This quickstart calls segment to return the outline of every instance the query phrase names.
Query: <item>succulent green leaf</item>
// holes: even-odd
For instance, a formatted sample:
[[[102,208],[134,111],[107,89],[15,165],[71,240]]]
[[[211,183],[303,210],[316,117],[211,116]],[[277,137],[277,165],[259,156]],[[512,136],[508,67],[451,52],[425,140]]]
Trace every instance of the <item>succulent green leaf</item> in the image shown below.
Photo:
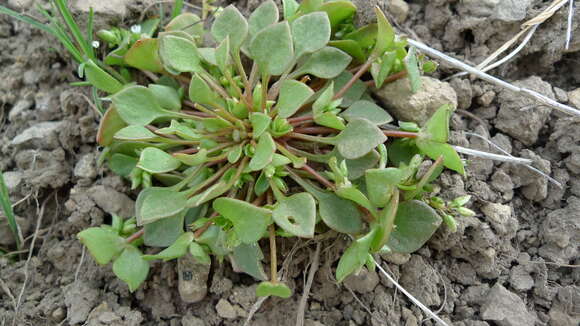
[[[196,207],[210,201],[215,198],[220,196],[229,190],[232,186],[223,181],[220,181],[209,188],[203,192],[189,199],[187,205],[189,207]]]
[[[184,12],[170,21],[165,28],[166,31],[182,31],[186,33],[195,38],[201,38],[204,32],[203,23],[198,15],[188,12]]]
[[[416,93],[420,89],[422,84],[421,77],[421,73],[418,65],[416,52],[416,48],[411,47],[407,55],[404,60],[404,63],[407,71],[412,93]]]
[[[191,242],[189,246],[189,251],[192,256],[196,259],[196,261],[206,265],[210,265],[211,263],[211,258],[204,248],[202,246],[195,242]]]
[[[343,51],[352,57],[358,62],[362,62],[366,61],[366,56],[364,52],[362,47],[356,41],[352,40],[335,40],[328,42],[328,45],[334,47]]]
[[[381,130],[372,123],[365,119],[353,119],[347,126],[338,136],[337,148],[342,156],[348,159],[357,159],[367,154],[379,145],[385,142],[387,138]]]
[[[385,207],[388,203],[396,187],[402,180],[403,174],[401,170],[397,168],[386,168],[384,169],[370,169],[366,171],[365,175],[366,187],[369,198],[372,203],[378,207]]]
[[[163,66],[159,54],[159,39],[150,39],[141,39],[136,41],[126,53],[123,59],[125,64],[135,68],[156,73],[163,72]]]
[[[182,163],[191,166],[198,166],[206,162],[207,162],[207,150],[202,148],[197,153],[189,155],[187,154],[179,153],[173,154],[173,157],[180,161]]]
[[[143,170],[153,174],[160,173],[164,173],[172,171],[176,169],[181,165],[180,161],[164,151],[155,147],[149,147],[142,151],[140,157],[139,162],[137,166]]]
[[[197,73],[192,78],[190,83],[189,90],[189,97],[191,101],[206,105],[214,106],[223,104],[223,101]]]
[[[283,118],[287,118],[293,116],[310,98],[315,93],[310,87],[303,83],[293,80],[286,80],[281,83],[280,92],[276,108],[278,109],[278,115]]]
[[[121,117],[113,104],[107,110],[101,120],[99,126],[97,136],[97,141],[100,145],[104,147],[109,146],[113,142],[114,136],[116,133],[127,125]]]
[[[227,158],[229,163],[235,163],[241,158],[243,150],[242,145],[238,145],[229,150]]]
[[[127,246],[113,264],[113,271],[116,276],[127,284],[131,292],[134,292],[145,280],[149,272],[149,265],[143,258],[139,249],[133,246]]]
[[[350,275],[361,269],[367,260],[367,257],[373,240],[375,236],[375,229],[374,229],[363,237],[356,240],[346,249],[339,261],[336,271],[336,278],[338,282],[342,282]]]
[[[258,171],[264,168],[271,163],[274,154],[276,150],[276,146],[274,141],[272,137],[269,133],[263,133],[260,137],[257,145],[255,151],[254,155],[250,161],[249,166],[250,171]]]
[[[314,230],[316,221],[316,203],[313,197],[308,193],[300,193],[278,200],[278,205],[273,211],[272,216],[275,223],[280,227],[289,233],[299,237],[308,238],[312,238],[314,234]]]
[[[261,297],[274,296],[286,299],[292,296],[292,290],[285,284],[276,282],[276,283],[264,281],[260,283],[256,289],[256,296]]]
[[[306,14],[315,11],[319,10],[322,5],[324,1],[325,0],[303,0],[301,3],[298,11],[301,13]]]
[[[124,247],[125,242],[123,238],[119,236],[116,232],[108,228],[93,227],[84,230],[77,234],[77,238],[85,245],[98,264],[104,265],[110,262],[113,258],[117,257]]]
[[[202,60],[210,64],[210,65],[217,66],[216,53],[216,49],[214,48],[198,48],[198,51]]]
[[[335,192],[338,196],[342,198],[347,199],[367,209],[372,215],[376,215],[376,211],[374,207],[371,203],[367,196],[358,189],[351,185],[352,186],[338,187]]]
[[[461,159],[458,154],[451,145],[432,141],[428,140],[418,139],[416,143],[421,153],[425,154],[434,160],[438,159],[441,156],[443,156],[444,160],[443,162],[444,166],[463,175],[465,174],[465,170],[464,165]]]
[[[339,26],[339,24],[352,17],[353,17],[357,9],[355,5],[350,1],[338,0],[324,3],[319,9],[321,11],[327,13],[330,20],[330,24],[334,30]]]
[[[232,125],[229,121],[221,118],[206,118],[201,121],[201,122],[206,130],[210,132],[214,132],[225,129],[233,126]]]
[[[187,39],[173,35],[163,35],[160,39],[159,55],[164,66],[170,70],[178,73],[185,72],[198,72],[202,70],[200,63],[201,58],[200,57],[197,48],[193,42]]]
[[[213,225],[208,228],[208,230],[201,235],[197,240],[198,243],[207,245],[212,253],[217,256],[221,256],[222,257],[226,255],[230,252],[228,248],[226,248],[226,240],[227,236],[226,232],[222,230],[219,226]]]
[[[266,280],[267,276],[263,270],[263,266],[261,262],[264,257],[261,249],[257,243],[253,243],[247,244],[243,243],[233,249],[233,260],[236,268],[258,280]]]
[[[257,113],[253,113],[250,117],[250,121],[252,125],[253,134],[253,138],[257,139],[260,138],[265,131],[268,130],[272,120],[270,116],[264,113],[260,112],[255,112]]]
[[[170,246],[178,239],[180,235],[184,233],[184,216],[187,211],[184,209],[176,214],[144,225],[144,234],[143,238],[145,246],[156,247],[163,247],[165,248]]]
[[[144,255],[143,259],[147,261],[151,260],[160,259],[167,261],[175,259],[180,257],[186,254],[188,249],[194,238],[193,232],[188,232],[182,234],[172,245],[155,255]]]
[[[104,70],[91,61],[85,62],[84,70],[86,78],[91,84],[98,89],[106,92],[112,94],[116,93],[123,89],[123,85],[116,79]]]
[[[187,200],[186,196],[182,193],[175,192],[166,188],[158,187],[150,187],[141,191],[136,202],[136,210],[137,224],[140,225],[151,223],[160,219],[176,215],[185,209]]]
[[[132,170],[136,167],[138,160],[137,158],[123,154],[117,153],[113,154],[109,160],[108,165],[109,167],[114,173],[127,178],[129,177]]]
[[[260,67],[262,74],[277,75],[282,75],[289,66],[293,60],[294,54],[291,31],[288,22],[281,22],[267,27],[256,34],[250,44],[249,49],[252,58],[257,62]]]
[[[283,8],[284,19],[286,20],[290,20],[296,13],[299,7],[298,1],[294,0],[282,0]]]
[[[259,176],[254,187],[254,193],[258,196],[260,196],[264,193],[270,188],[270,184],[267,177],[265,172],[263,171],[261,172]]]
[[[148,88],[141,86],[132,86],[124,89],[113,96],[112,101],[121,117],[127,124],[134,125],[146,125],[154,121],[155,119],[163,117],[167,115],[157,101],[153,93]]]
[[[215,50],[214,54],[215,58],[215,62],[216,64],[222,72],[222,74],[226,72],[230,63],[230,42],[229,37],[226,37],[226,38]]]
[[[349,107],[357,101],[361,99],[365,93],[367,89],[367,85],[358,79],[351,88],[346,92],[342,98],[342,103],[338,106],[345,108]],[[335,92],[337,92],[341,89],[352,79],[353,75],[349,71],[344,71],[334,80],[335,84],[334,85]]]
[[[388,160],[395,166],[399,166],[402,164],[409,164],[414,155],[419,154],[419,150],[416,145],[415,141],[410,141],[406,139],[397,139],[388,147],[389,153]]]
[[[315,52],[325,47],[330,40],[331,32],[331,25],[327,14],[323,12],[314,12],[298,18],[292,22],[292,35],[294,43],[295,53],[295,59],[299,59],[302,55]]]
[[[311,74],[317,77],[325,79],[333,79],[342,73],[348,66],[353,59],[346,53],[334,47],[326,47],[313,53],[306,60],[302,66],[298,68],[298,70],[291,75],[294,76],[298,76],[306,74]]]
[[[279,18],[279,13],[277,5],[271,0],[269,0],[264,2],[254,10],[254,11],[250,16],[248,21],[249,25],[249,31],[250,37],[252,37],[265,28],[278,22]]]
[[[378,31],[378,24],[370,24],[362,27],[344,36],[345,39],[351,40],[356,42],[363,49],[367,49],[371,48],[376,44]]]
[[[118,140],[135,141],[150,141],[160,137],[155,134],[148,129],[143,126],[135,125],[131,125],[121,129],[114,135],[114,139]]]
[[[191,140],[195,141],[201,139],[201,135],[199,134],[192,128],[175,120],[171,120],[170,126],[156,130],[156,134],[169,135],[175,135],[187,140]]]
[[[332,157],[332,156],[336,157],[338,161],[345,161],[347,167],[349,180],[355,180],[365,175],[365,171],[372,168],[376,166],[380,159],[380,155],[374,150],[363,156],[359,158],[351,160],[344,158],[336,149],[331,152],[329,156]]]
[[[248,23],[244,16],[239,11],[235,6],[231,5],[226,7],[215,20],[211,28],[211,33],[218,42],[221,42],[229,36],[230,42],[231,51],[237,51],[246,39],[248,35],[248,29],[249,31]]]
[[[249,244],[257,242],[262,236],[266,232],[267,228],[271,223],[271,211],[267,209],[255,206],[247,202],[230,198],[222,197],[217,199],[213,203],[213,208],[225,218],[232,222],[234,230],[240,240],[244,243]]]
[[[374,103],[374,102],[363,100],[356,102],[340,115],[348,121],[360,118],[361,119],[365,119],[376,125],[381,125],[392,122],[393,118],[386,112],[387,111]]]
[[[395,39],[395,33],[393,28],[384,14],[380,8],[376,7],[375,12],[377,17],[378,31],[377,36],[377,40],[373,52],[374,56],[380,56],[386,51],[391,48],[394,43]]]
[[[378,62],[374,62],[371,67],[371,73],[375,82],[375,86],[378,88],[382,87],[386,79],[391,72],[397,58],[397,51],[389,51],[382,56]]]
[[[429,140],[441,143],[447,143],[449,136],[449,126],[451,115],[454,109],[451,105],[443,105],[434,113],[421,129],[420,132],[419,138],[426,140]]]
[[[179,111],[181,108],[181,100],[180,96],[178,92],[175,88],[169,86],[154,84],[150,84],[148,87],[160,105],[165,109],[173,111]]]
[[[425,203],[417,200],[404,202],[399,204],[395,221],[396,226],[391,234],[388,244],[389,248],[395,252],[404,253],[411,253],[421,248],[432,236],[441,224],[442,220],[435,210]]]

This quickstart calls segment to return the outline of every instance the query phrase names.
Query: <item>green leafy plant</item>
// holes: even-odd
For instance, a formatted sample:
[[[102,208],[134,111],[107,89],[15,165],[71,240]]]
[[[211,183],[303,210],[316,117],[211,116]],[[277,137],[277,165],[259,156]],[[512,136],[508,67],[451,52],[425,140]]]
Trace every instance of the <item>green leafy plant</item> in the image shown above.
[[[431,184],[445,167],[464,175],[464,164],[448,142],[450,106],[444,106],[422,127],[400,121],[398,130],[382,128],[394,119],[369,96],[368,85],[379,86],[407,76],[414,92],[421,87],[420,73],[434,69],[434,64],[417,55],[395,31],[378,8],[377,23],[356,29],[352,21],[357,9],[350,1],[283,0],[283,19],[274,1],[265,1],[247,19],[233,6],[220,9],[207,31],[201,18],[192,13],[179,13],[182,2],[177,2],[171,21],[164,25],[158,17],[128,29],[116,28],[96,32],[110,52],[100,60],[91,46],[92,29],[84,37],[62,0],[54,0],[56,11],[64,18],[65,26],[45,11],[51,26],[30,22],[56,35],[79,63],[79,73],[86,81],[77,84],[93,86],[103,97],[96,100],[108,103],[100,124],[97,142],[104,147],[102,158],[114,172],[128,179],[134,189],[141,189],[137,199],[135,216],[125,220],[114,215],[112,225],[88,228],[77,235],[99,264],[113,263],[113,272],[134,291],[147,277],[150,259],[170,260],[189,254],[205,265],[211,262],[210,256],[229,257],[237,268],[261,281],[256,295],[289,297],[292,291],[277,278],[276,239],[287,237],[313,238],[317,233],[332,232],[348,234],[353,240],[338,263],[336,277],[340,282],[366,265],[373,268],[373,253],[388,251],[409,253],[418,249],[432,236],[443,220],[449,222],[466,201],[460,198],[450,205],[428,196]],[[271,274],[268,279],[262,267],[261,239],[269,239]],[[430,169],[419,177],[418,168],[425,159],[435,160]],[[164,247],[159,253],[143,255],[141,248]],[[2,11],[24,21],[29,19],[0,6]],[[213,37],[216,47],[206,47],[202,40]]]

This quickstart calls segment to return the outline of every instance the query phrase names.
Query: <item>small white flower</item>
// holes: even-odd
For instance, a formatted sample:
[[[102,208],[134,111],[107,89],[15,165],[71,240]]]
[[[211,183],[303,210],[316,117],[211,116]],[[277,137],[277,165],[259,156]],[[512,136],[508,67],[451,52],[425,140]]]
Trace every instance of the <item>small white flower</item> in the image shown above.
[[[141,25],[132,25],[130,29],[132,33],[139,34],[141,31]]]
[[[99,48],[100,44],[99,41],[93,41],[91,45],[92,45],[93,48]]]

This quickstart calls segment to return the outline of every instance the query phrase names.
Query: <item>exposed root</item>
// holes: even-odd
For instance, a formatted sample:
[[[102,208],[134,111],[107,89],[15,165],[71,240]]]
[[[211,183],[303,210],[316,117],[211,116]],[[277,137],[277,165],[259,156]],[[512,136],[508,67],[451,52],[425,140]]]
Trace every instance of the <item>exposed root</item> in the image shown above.
[[[320,254],[321,248],[321,244],[322,243],[318,242],[313,257],[312,257],[309,271],[307,281],[304,287],[303,293],[299,303],[298,310],[297,308],[296,326],[304,326],[304,319],[305,311],[308,300],[309,295],[314,279],[314,277],[319,267]]]

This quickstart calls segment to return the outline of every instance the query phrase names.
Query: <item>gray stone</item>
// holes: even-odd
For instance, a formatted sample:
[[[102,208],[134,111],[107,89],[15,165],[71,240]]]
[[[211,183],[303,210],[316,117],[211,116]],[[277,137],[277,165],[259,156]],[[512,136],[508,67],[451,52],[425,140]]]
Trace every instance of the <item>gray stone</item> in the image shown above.
[[[8,118],[11,122],[13,122],[26,111],[30,109],[34,104],[33,102],[25,99],[22,99],[17,102],[12,108],[9,113]]]
[[[29,8],[32,4],[34,0],[8,0],[8,4],[10,7],[17,8]]]
[[[422,77],[422,87],[417,93],[413,94],[410,89],[409,79],[405,78],[386,85],[375,91],[377,97],[396,118],[402,121],[411,121],[423,125],[440,106],[449,104],[457,108],[457,95],[454,90],[449,84],[430,77]]]
[[[398,23],[402,23],[405,22],[408,17],[409,11],[409,6],[405,1],[401,0],[390,0],[387,8],[388,12],[392,14],[395,19]]]
[[[576,197],[570,197],[568,200],[568,205],[564,208],[550,212],[540,225],[539,232],[542,241],[542,245],[539,249],[539,255],[547,260],[561,264],[569,264],[570,260],[579,257],[580,253],[580,249],[578,245],[580,242],[580,215],[580,199]]]
[[[496,127],[502,131],[519,140],[526,145],[532,145],[538,140],[539,132],[545,124],[550,114],[551,109],[543,106],[538,106],[537,102],[507,90],[503,90],[498,97],[501,104],[499,112],[496,121]],[[524,87],[536,91],[554,100],[554,95],[551,85],[545,82],[536,75],[527,79],[515,82],[515,86]],[[526,108],[524,112],[520,110]]]
[[[579,109],[580,109],[580,88],[577,89],[568,93],[568,99],[569,103]]]
[[[495,13],[494,18],[504,21],[509,22],[513,22],[520,21],[526,18],[527,11],[531,4],[532,0],[503,0],[498,3],[495,9]]]
[[[554,87],[554,91],[556,98],[556,100],[562,103],[567,103],[569,100],[568,93],[562,89],[557,87]]]
[[[81,157],[75,166],[73,174],[77,177],[90,179],[95,178],[97,174],[96,165],[96,158],[94,153],[90,153]]]
[[[3,173],[4,180],[9,193],[14,193],[18,191],[21,184],[22,184],[23,178],[23,173],[19,171],[9,171]]]
[[[481,207],[481,210],[484,214],[496,232],[503,235],[508,234],[515,234],[518,228],[518,221],[513,216],[512,210],[511,206],[494,203],[488,203]]]
[[[381,254],[381,258],[390,263],[397,265],[402,265],[406,263],[410,260],[411,256],[410,254],[404,253],[398,253],[392,252],[394,253]]]
[[[359,293],[363,294],[372,292],[376,287],[380,281],[378,276],[375,271],[369,272],[366,268],[362,268],[360,272],[356,274],[352,274],[346,278],[344,282],[345,286]]]
[[[556,298],[549,312],[549,326],[576,326],[580,324],[580,316],[574,308],[580,306],[580,292],[577,287],[571,286],[559,288]]]
[[[533,201],[542,202],[547,198],[548,192],[548,180],[543,176],[529,169],[521,168],[520,166],[512,165],[509,168],[509,174],[516,188],[520,187],[525,198]],[[519,156],[533,160],[533,167],[548,175],[551,175],[551,165],[550,161],[544,159],[537,154],[527,149],[521,151]]]
[[[187,254],[179,258],[178,263],[178,288],[182,301],[189,303],[195,303],[201,301],[206,297],[208,290],[208,285],[207,285],[210,269],[210,265],[199,262],[192,256]]]
[[[529,313],[526,308],[525,304],[522,299],[515,294],[509,291],[504,287],[498,283],[496,283],[487,294],[484,302],[481,308],[480,314],[483,320],[489,321],[493,321],[500,326],[527,326],[534,325],[536,320],[535,316]]]
[[[458,103],[458,108],[466,110],[470,108],[471,104],[472,104],[473,94],[471,83],[469,79],[457,78],[453,78],[450,82],[450,84],[454,89],[456,91]]]
[[[206,326],[204,320],[195,316],[189,314],[185,316],[184,316],[181,321],[182,326]]]
[[[438,288],[439,278],[435,270],[428,264],[424,260],[420,255],[412,255],[410,261],[406,264],[402,266],[401,273],[400,284],[421,302],[428,306],[437,306],[441,304],[441,299],[438,293]]]
[[[63,289],[64,295],[64,301],[67,307],[67,320],[72,325],[84,322],[93,308],[95,307],[98,301],[99,294],[98,290],[88,286],[88,284],[83,282],[74,282]]]
[[[126,195],[117,191],[112,188],[101,185],[95,185],[86,191],[89,196],[101,209],[110,214],[115,214],[125,218],[134,216],[135,212],[134,210],[135,204],[133,200]]]
[[[235,309],[228,301],[224,299],[220,299],[217,304],[216,307],[217,314],[222,318],[229,319],[233,319],[237,318],[237,313]]]
[[[468,15],[478,17],[489,17],[493,15],[496,7],[501,0],[464,0],[459,2],[457,10],[462,15]]]
[[[56,122],[42,122],[34,125],[25,130],[14,138],[10,143],[14,146],[29,146],[39,148],[53,149],[59,147],[58,134],[59,129],[63,126],[64,121],[58,121]]]
[[[77,0],[72,3],[72,8],[79,11],[84,12],[89,12],[89,9],[92,8],[96,14],[104,14],[120,16],[124,16],[128,13],[127,7],[135,0],[110,0],[106,1],[98,0]],[[155,0],[140,0],[146,5],[150,4]]]
[[[509,280],[511,285],[515,290],[522,291],[526,291],[531,289],[534,285],[534,281],[530,273],[525,266],[519,265],[513,267],[510,272],[510,276]]]

